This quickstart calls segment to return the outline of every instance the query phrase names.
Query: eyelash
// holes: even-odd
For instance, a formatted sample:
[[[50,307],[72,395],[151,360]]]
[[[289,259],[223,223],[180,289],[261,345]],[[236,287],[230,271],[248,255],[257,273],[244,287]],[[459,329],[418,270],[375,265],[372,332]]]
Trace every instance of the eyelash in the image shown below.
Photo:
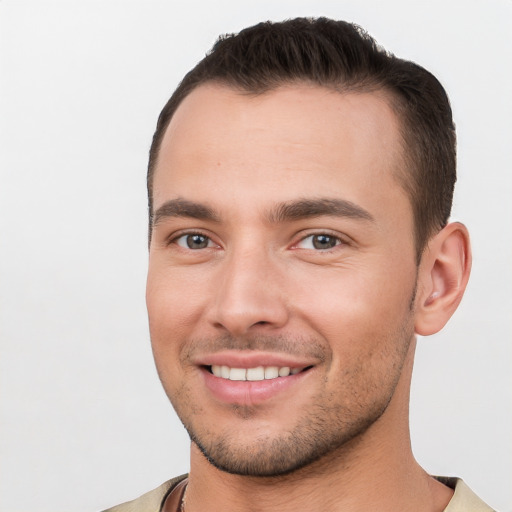
[[[316,252],[321,252],[325,253],[335,249],[335,248],[343,245],[347,245],[347,241],[342,238],[338,235],[328,232],[317,232],[315,233],[310,233],[302,238],[298,243],[294,244],[293,248],[296,249],[313,250]],[[334,241],[336,243],[332,247],[322,248],[314,247],[310,248],[300,247],[298,246],[310,238],[313,246],[314,246],[314,237],[325,237]]]
[[[339,246],[348,244],[347,242],[339,236],[329,232],[317,232],[315,233],[311,233],[303,237],[296,243],[292,247],[292,249],[297,249],[312,250],[315,252],[328,252]],[[216,245],[211,236],[201,231],[194,231],[192,232],[182,232],[173,236],[168,240],[167,245],[175,244],[181,248],[187,250],[197,251],[202,249],[213,248],[211,244]],[[186,240],[189,237],[193,237],[195,236],[202,237],[207,241],[207,245],[204,247],[193,248],[189,246],[187,247],[179,243],[180,239]],[[324,237],[335,242],[332,247],[320,248],[314,246],[314,237]],[[300,244],[303,244],[307,239],[311,239],[311,243],[314,247],[300,247]],[[189,245],[185,242],[183,243]]]
[[[188,250],[199,250],[204,248],[198,248],[194,249],[190,247],[187,248],[179,243],[179,240],[182,239],[186,240],[187,237],[191,237],[196,236],[202,237],[206,239],[208,244],[205,248],[211,248],[211,244],[218,245],[213,242],[212,237],[205,233],[200,231],[192,231],[188,232],[181,232],[177,234],[174,234],[167,240],[166,245],[169,246],[174,244],[183,249]]]

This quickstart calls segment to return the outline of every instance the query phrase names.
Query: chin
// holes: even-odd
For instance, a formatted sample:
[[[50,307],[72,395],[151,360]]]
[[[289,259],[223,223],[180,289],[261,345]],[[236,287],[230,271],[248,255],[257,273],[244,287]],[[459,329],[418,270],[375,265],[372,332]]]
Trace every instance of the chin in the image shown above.
[[[384,404],[376,405],[366,417],[349,422],[325,422],[326,418],[319,413],[308,417],[285,434],[270,436],[255,435],[252,439],[237,440],[236,432],[214,435],[210,432],[201,435],[185,424],[191,440],[211,465],[222,471],[236,475],[256,477],[281,477],[308,468],[309,466],[321,464],[328,466],[330,460],[346,457],[357,440],[363,437],[365,433],[383,414],[389,401]]]

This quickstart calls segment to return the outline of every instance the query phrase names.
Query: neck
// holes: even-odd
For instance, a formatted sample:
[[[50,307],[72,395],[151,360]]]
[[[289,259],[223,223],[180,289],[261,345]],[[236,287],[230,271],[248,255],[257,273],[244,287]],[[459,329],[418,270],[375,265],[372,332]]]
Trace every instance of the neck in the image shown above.
[[[318,461],[288,475],[276,477],[251,477],[228,474],[212,466],[193,443],[191,451],[191,468],[187,496],[187,512],[196,512],[201,510],[229,512],[262,512],[273,510],[300,512],[313,510],[359,512],[370,510],[391,511],[409,510],[422,511],[440,511],[444,509],[452,495],[450,490],[427,475],[416,462],[411,451],[408,418],[409,391],[414,349],[413,341],[402,375],[390,404],[384,414],[362,435]]]

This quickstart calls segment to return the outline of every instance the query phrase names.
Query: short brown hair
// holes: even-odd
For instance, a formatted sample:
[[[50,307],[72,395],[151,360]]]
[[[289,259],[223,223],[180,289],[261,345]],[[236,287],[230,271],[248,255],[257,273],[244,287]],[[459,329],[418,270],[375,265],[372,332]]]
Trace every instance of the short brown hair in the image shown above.
[[[390,93],[392,107],[401,121],[404,152],[404,170],[398,177],[409,196],[413,210],[415,229],[415,240],[418,262],[429,238],[447,223],[450,214],[456,177],[456,137],[449,100],[443,87],[433,75],[415,63],[397,58],[378,45],[375,40],[357,25],[325,18],[297,18],[278,23],[264,22],[243,30],[239,33],[221,36],[209,52],[183,79],[161,112],[151,146],[147,176],[150,232],[151,237],[153,207],[152,200],[153,177],[161,143],[172,116],[184,98],[200,85],[209,82],[218,83],[249,93],[260,94],[274,89],[284,84],[307,82],[342,92],[383,90]]]

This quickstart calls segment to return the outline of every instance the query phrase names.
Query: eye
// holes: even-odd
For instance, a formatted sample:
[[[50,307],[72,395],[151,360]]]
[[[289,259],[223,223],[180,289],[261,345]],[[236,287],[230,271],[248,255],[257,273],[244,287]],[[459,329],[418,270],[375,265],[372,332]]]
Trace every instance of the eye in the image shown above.
[[[343,242],[338,237],[323,233],[325,234],[316,234],[308,236],[302,239],[295,247],[302,249],[325,250],[331,249],[338,245],[339,245]]]
[[[190,249],[194,250],[203,249],[215,246],[209,237],[199,233],[189,233],[191,234],[186,234],[179,237],[174,240],[177,245],[186,249]]]

